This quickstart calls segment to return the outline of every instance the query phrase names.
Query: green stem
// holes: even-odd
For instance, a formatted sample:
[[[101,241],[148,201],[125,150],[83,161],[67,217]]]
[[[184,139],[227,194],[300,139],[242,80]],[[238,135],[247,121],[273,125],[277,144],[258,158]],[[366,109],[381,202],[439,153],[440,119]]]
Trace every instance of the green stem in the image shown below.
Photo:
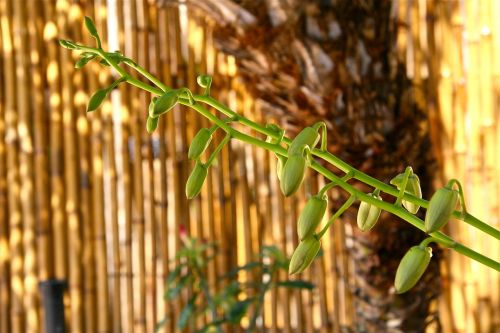
[[[215,158],[218,154],[231,138],[231,135],[228,133],[212,153],[209,158],[206,164],[208,168],[212,164]]]
[[[317,235],[316,235],[318,239],[321,239],[326,232],[334,221],[336,221],[340,216],[343,213],[351,206],[356,199],[356,195],[351,195],[348,199],[335,213],[329,220],[327,223]]]
[[[452,179],[448,182],[448,186],[451,188],[453,184],[454,184],[458,185],[461,202],[462,215],[463,215],[464,217],[467,212],[466,206],[463,189],[461,183],[456,179]]]
[[[149,80],[164,92],[168,92],[169,91],[173,89],[171,88],[166,85],[161,81],[142,67],[130,59],[126,58],[127,59],[123,62],[138,72]]]

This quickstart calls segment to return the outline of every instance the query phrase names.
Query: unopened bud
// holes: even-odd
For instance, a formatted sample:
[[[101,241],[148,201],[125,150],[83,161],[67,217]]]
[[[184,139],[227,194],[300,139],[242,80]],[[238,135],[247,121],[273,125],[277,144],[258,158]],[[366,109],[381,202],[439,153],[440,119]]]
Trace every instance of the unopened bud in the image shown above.
[[[381,213],[381,209],[376,206],[366,202],[361,202],[358,212],[357,217],[357,224],[360,230],[367,231],[373,228],[377,222]],[[382,200],[380,196],[376,194],[372,193],[367,195],[379,200]]]
[[[149,133],[153,133],[156,129],[158,125],[159,119],[159,117],[155,117],[155,118],[148,116],[147,119],[146,128],[148,132]]]
[[[403,293],[415,286],[427,268],[432,256],[432,248],[418,245],[411,248],[402,259],[397,270],[394,285],[397,293]]]
[[[189,148],[188,154],[188,158],[192,160],[198,159],[206,149],[210,143],[212,139],[212,134],[210,130],[206,128],[202,128],[198,132],[193,139]]]
[[[302,154],[302,150],[304,145],[309,146],[310,149],[314,148],[319,141],[320,137],[318,130],[311,127],[305,127],[293,140],[289,147],[288,151],[289,155]]]
[[[405,192],[410,194],[418,198],[422,198],[422,194],[419,179],[417,175],[412,173],[408,178],[405,190]],[[415,214],[417,213],[420,207],[419,205],[406,200],[402,200],[403,205],[410,213]],[[404,174],[402,173],[393,178],[390,183],[400,189],[403,180]]]
[[[327,196],[325,195],[321,196],[317,195],[310,198],[303,209],[300,216],[299,216],[297,228],[298,236],[301,241],[313,235],[316,229],[322,220],[325,213],[328,205]]]
[[[305,175],[306,167],[307,163],[306,158],[301,155],[291,155],[288,159],[283,167],[281,175],[281,179],[280,186],[283,194],[288,197],[289,196],[296,192],[302,183]]]
[[[303,272],[312,262],[316,256],[319,251],[321,244],[321,242],[313,236],[311,236],[299,242],[299,244],[292,255],[289,267],[289,274],[295,274]]]
[[[168,112],[169,111],[177,104],[179,97],[179,91],[177,90],[172,90],[165,93],[157,99],[154,105],[152,115],[150,111],[150,116],[153,117],[157,117],[164,113]]]
[[[446,224],[450,218],[456,207],[459,197],[459,192],[448,187],[443,187],[435,192],[431,199],[430,199],[428,208],[426,213],[425,220],[425,230],[428,234],[438,230]]]
[[[196,197],[200,192],[208,173],[208,167],[199,161],[197,161],[195,166],[192,171],[187,181],[186,186],[186,197],[189,199]]]

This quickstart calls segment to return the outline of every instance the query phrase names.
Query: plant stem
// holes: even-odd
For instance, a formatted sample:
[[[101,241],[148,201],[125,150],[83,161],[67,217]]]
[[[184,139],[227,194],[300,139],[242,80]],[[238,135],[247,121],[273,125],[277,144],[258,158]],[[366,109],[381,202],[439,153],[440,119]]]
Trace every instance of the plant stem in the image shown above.
[[[344,213],[353,203],[356,199],[356,195],[351,195],[348,199],[337,211],[329,220],[322,230],[317,234],[317,238],[319,239],[323,237],[323,236],[330,227],[332,223],[340,217],[340,215]]]

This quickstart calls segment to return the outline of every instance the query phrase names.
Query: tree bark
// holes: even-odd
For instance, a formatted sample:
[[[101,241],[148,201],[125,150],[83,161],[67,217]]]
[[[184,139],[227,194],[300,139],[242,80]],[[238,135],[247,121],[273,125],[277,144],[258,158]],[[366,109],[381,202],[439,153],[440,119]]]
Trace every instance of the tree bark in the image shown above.
[[[216,43],[219,49],[236,57],[239,74],[255,97],[268,106],[267,112],[278,116],[286,122],[289,134],[319,120],[325,120],[329,129],[329,150],[347,162],[375,177],[387,182],[410,164],[419,176],[425,197],[430,194],[431,178],[434,164],[431,156],[426,113],[418,108],[413,98],[415,89],[405,73],[405,65],[398,60],[395,47],[398,24],[393,1],[387,0],[259,0],[204,0],[188,0],[188,5],[198,7],[214,18]],[[399,261],[407,250],[425,237],[424,233],[388,214],[383,214],[376,229],[368,233],[354,232],[352,246],[349,251],[355,265],[355,284],[352,288],[357,323],[348,330],[355,332],[423,332],[432,321],[439,328],[439,319],[436,313],[430,313],[430,303],[440,294],[437,252],[422,280],[413,290],[402,296],[395,295],[392,287],[394,275]],[[352,209],[345,215],[344,222],[355,221],[356,209]]]

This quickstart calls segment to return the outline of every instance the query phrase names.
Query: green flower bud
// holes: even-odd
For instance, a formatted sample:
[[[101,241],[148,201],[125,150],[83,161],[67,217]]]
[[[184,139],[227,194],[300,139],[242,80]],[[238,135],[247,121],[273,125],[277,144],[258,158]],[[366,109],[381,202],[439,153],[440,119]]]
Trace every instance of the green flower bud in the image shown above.
[[[317,130],[312,127],[306,127],[296,136],[290,145],[288,151],[289,155],[300,154],[302,153],[303,146],[306,145],[310,147],[311,149],[315,147],[318,142],[319,142],[320,136]]]
[[[196,164],[189,177],[186,184],[186,197],[189,199],[196,197],[200,192],[203,184],[207,176],[208,172],[208,167],[199,161],[197,161]]]
[[[167,92],[157,99],[155,103],[154,102],[153,112],[149,114],[152,117],[157,117],[164,113],[168,112],[169,111],[177,104],[179,97],[179,91],[177,90],[172,90]]]
[[[282,169],[280,187],[283,194],[288,197],[289,196],[296,192],[302,183],[305,175],[306,167],[307,163],[306,158],[301,155],[293,155],[288,158]]]
[[[155,117],[155,118],[148,116],[147,119],[146,128],[149,134],[155,131],[158,126],[159,117]]]
[[[429,247],[424,247],[419,245],[411,248],[402,259],[397,270],[394,285],[397,293],[401,294],[407,291],[416,285],[428,266],[429,263],[432,256],[432,249]]]
[[[358,212],[357,217],[357,224],[360,230],[367,231],[373,228],[377,222],[381,213],[381,209],[369,203],[365,202],[361,202]],[[368,195],[379,200],[382,200],[380,196],[376,194],[372,193]]]
[[[193,139],[189,148],[188,154],[188,158],[192,160],[198,159],[206,149],[210,143],[212,139],[212,134],[210,130],[206,128],[201,128],[198,132]]]
[[[291,258],[289,266],[289,274],[295,274],[303,272],[311,263],[314,259],[319,251],[321,244],[321,242],[313,236],[311,236],[301,241],[295,250]]]
[[[301,241],[313,235],[317,227],[320,223],[326,211],[328,205],[327,196],[319,197],[321,196],[317,195],[310,198],[306,204],[299,217],[297,229],[299,238]]]
[[[425,232],[430,233],[436,231],[442,227],[447,223],[455,209],[459,198],[459,192],[448,187],[443,187],[435,192],[430,201],[429,206],[426,213],[425,220]]]
[[[418,198],[422,198],[422,194],[419,179],[417,175],[412,173],[409,176],[405,190],[405,192],[410,194]],[[415,214],[417,213],[420,207],[419,205],[406,200],[402,200],[403,205],[410,213]],[[403,180],[404,174],[402,173],[393,178],[390,182],[390,184],[395,185],[399,190]]]

